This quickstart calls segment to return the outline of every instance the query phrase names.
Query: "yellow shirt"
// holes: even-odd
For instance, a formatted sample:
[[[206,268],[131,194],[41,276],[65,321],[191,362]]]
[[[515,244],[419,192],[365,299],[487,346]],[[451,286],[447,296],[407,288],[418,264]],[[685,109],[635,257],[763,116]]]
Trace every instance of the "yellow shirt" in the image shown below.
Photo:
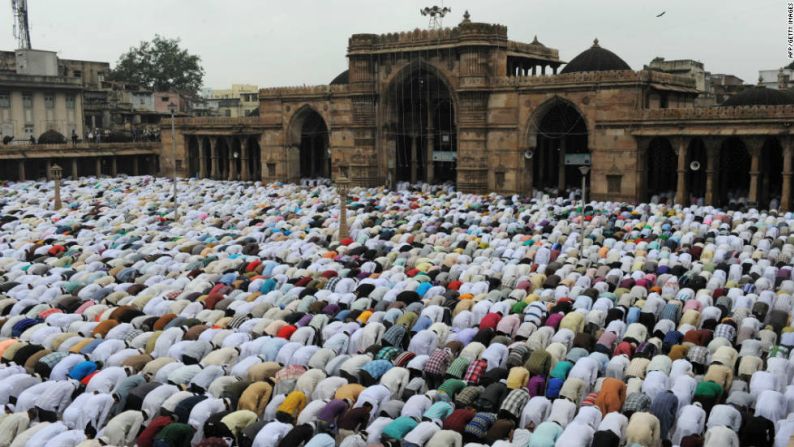
[[[518,389],[523,387],[527,385],[530,375],[529,371],[525,367],[517,366],[510,369],[509,374],[507,378],[507,389]]]

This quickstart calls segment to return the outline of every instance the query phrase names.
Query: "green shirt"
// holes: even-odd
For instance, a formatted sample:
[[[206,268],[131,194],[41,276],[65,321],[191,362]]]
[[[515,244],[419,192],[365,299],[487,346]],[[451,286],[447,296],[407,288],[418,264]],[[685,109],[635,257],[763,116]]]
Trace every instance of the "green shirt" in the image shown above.
[[[161,440],[167,442],[172,447],[188,447],[191,445],[191,441],[194,434],[194,429],[190,425],[182,423],[171,423],[161,429],[159,433],[155,436],[155,440]]]
[[[712,381],[706,381],[698,383],[696,387],[694,396],[699,397],[707,397],[716,398],[722,395],[723,389],[720,385]]]
[[[458,378],[462,378],[465,374],[471,361],[465,357],[458,357],[451,363],[446,372],[450,376]]]

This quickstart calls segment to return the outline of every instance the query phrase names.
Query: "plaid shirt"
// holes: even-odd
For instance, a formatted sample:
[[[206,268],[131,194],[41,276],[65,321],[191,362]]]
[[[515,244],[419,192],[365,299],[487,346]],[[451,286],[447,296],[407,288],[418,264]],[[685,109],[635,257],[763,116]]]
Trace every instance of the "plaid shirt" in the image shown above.
[[[516,417],[521,416],[522,411],[530,396],[528,392],[525,388],[520,388],[511,391],[503,401],[499,411],[506,411]]]
[[[736,334],[736,329],[732,326],[728,324],[720,324],[716,326],[714,333],[714,337],[722,337],[726,339],[731,342],[733,342]]]
[[[298,365],[289,365],[276,372],[275,377],[275,382],[278,383],[283,381],[296,380],[306,371],[305,367]]]
[[[628,395],[625,400],[622,409],[622,413],[631,412],[643,412],[649,410],[652,402],[649,396],[642,392],[635,392]]]
[[[58,352],[53,352],[42,357],[39,361],[44,364],[51,369],[64,358],[70,353],[57,351]]]
[[[463,433],[471,435],[479,439],[483,439],[486,436],[487,432],[496,420],[496,414],[488,412],[478,412],[466,426]]]
[[[385,347],[379,350],[375,358],[377,360],[387,360],[391,361],[400,353],[400,349],[393,347]]]
[[[466,387],[455,395],[455,401],[456,405],[460,408],[464,408],[473,405],[477,400],[485,387],[472,385]]]
[[[687,353],[687,358],[691,363],[697,363],[702,365],[706,365],[707,361],[707,357],[709,352],[707,347],[701,346],[692,346]]]
[[[424,369],[424,374],[431,374],[440,376],[444,375],[452,359],[452,352],[447,348],[437,348],[430,356],[425,364]]]
[[[406,367],[411,360],[416,357],[415,353],[411,352],[403,352],[394,357],[392,361],[395,366],[402,367]]]
[[[401,345],[406,333],[405,327],[396,324],[387,329],[382,337],[382,340],[392,346],[400,347]]]
[[[464,357],[459,357],[452,361],[446,372],[446,374],[456,378],[462,378],[465,374],[470,364],[470,360]]]
[[[469,383],[478,384],[481,377],[486,371],[487,367],[487,360],[483,359],[479,359],[471,363],[467,369],[463,380]]]

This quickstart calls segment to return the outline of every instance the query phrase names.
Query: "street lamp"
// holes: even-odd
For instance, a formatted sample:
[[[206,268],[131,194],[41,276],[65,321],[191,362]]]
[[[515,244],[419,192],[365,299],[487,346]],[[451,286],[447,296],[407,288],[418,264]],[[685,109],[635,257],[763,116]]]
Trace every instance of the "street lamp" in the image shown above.
[[[63,170],[59,165],[55,164],[50,167],[50,174],[54,182],[54,209],[57,210],[61,209],[62,205],[60,193],[60,184],[62,176]]]
[[[233,154],[234,162],[233,160],[234,165],[234,169],[232,170],[229,171],[234,173],[233,179],[232,177],[231,180],[237,180],[238,172],[237,165],[237,161],[239,157],[239,153],[235,151]]]
[[[178,211],[177,188],[176,158],[176,150],[175,127],[175,111],[177,110],[177,106],[173,101],[167,106],[171,113],[171,127],[172,149],[173,177],[173,199],[174,217],[174,221],[178,220]]]
[[[345,167],[340,169],[340,174],[337,178],[336,182],[336,188],[339,195],[340,205],[340,210],[338,235],[338,239],[341,241],[349,236],[349,231],[347,223],[347,201],[350,185],[350,181],[347,176]]]

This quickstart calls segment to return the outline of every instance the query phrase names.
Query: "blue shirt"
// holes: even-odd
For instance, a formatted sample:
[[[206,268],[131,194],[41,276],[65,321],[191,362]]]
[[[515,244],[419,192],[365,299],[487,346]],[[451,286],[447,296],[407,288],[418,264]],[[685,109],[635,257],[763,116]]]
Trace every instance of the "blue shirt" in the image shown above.
[[[390,369],[394,366],[392,362],[388,360],[384,360],[373,360],[365,364],[361,369],[369,374],[373,379],[377,380],[381,377]]]
[[[94,362],[88,361],[83,361],[74,366],[68,373],[68,377],[79,381],[92,373],[97,370],[97,366]]]

